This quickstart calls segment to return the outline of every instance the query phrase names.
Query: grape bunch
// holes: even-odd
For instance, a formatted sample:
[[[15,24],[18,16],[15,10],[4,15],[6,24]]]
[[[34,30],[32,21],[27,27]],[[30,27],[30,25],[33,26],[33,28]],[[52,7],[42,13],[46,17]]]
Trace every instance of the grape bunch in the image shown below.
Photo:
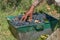
[[[32,17],[32,21],[31,22],[27,21],[23,21],[21,22],[19,21],[23,15],[19,15],[18,18],[19,20],[18,21],[14,19],[10,22],[15,26],[20,26],[32,24],[36,24],[41,22],[41,23],[45,21],[43,20],[47,17],[46,16],[45,14],[38,13],[34,13]]]

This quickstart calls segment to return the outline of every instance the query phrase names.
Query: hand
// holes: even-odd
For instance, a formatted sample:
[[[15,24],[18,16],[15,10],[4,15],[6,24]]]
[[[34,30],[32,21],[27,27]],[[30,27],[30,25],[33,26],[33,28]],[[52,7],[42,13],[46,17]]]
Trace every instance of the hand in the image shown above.
[[[24,15],[22,17],[20,21],[26,21],[26,20],[29,15],[29,19],[31,22],[32,18],[32,12],[28,11],[30,12],[28,12]]]
[[[26,13],[21,19],[20,21],[26,21],[26,20],[29,15],[29,17],[30,22],[32,20],[32,16],[35,6],[36,6],[41,2],[44,0],[34,0],[34,1],[32,5],[28,11]]]
[[[32,16],[35,6],[32,5],[28,11],[27,11],[25,15],[23,15],[20,21],[26,21],[26,20],[29,15],[29,20],[31,21],[32,20]]]

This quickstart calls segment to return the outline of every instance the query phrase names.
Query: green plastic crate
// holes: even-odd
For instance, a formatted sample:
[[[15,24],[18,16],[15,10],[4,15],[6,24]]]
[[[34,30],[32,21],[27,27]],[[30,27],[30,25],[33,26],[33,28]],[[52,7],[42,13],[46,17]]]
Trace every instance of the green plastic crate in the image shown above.
[[[47,22],[34,25],[30,25],[22,26],[23,27],[19,26],[21,27],[16,27],[13,25],[12,25],[10,21],[14,18],[16,17],[12,16],[8,16],[7,19],[9,26],[9,28],[11,32],[14,36],[15,37],[19,40],[37,40],[38,37],[43,34],[51,34],[52,32],[52,30],[54,30],[56,23],[57,25],[58,20],[46,14],[46,18],[49,20]]]
[[[13,25],[11,23],[10,21],[14,18],[16,17],[13,16],[9,16],[8,15],[7,20],[9,23],[9,25],[12,25],[12,27],[13,27],[18,31],[21,32],[27,32],[35,30],[37,31],[41,31],[45,29],[50,28],[50,22],[48,21],[44,23],[34,24],[32,26],[32,24],[20,26],[16,26],[16,27]]]

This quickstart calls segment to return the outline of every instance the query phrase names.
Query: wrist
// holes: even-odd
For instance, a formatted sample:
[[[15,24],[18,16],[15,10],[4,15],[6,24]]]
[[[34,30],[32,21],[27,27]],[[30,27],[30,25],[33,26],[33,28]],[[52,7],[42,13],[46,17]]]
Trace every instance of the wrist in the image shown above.
[[[35,6],[33,4],[30,9],[30,11],[34,11]]]

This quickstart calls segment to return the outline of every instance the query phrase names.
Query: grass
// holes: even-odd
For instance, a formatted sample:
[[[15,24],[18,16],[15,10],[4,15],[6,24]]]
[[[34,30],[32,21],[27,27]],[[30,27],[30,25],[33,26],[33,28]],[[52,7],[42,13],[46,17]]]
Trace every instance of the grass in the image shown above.
[[[10,12],[4,12],[0,10],[0,40],[16,40],[11,33],[9,29],[8,30],[9,24],[8,25],[7,21],[6,17],[12,15],[10,16],[15,16],[20,15],[21,11],[23,12],[25,11],[20,10],[22,11],[16,10],[15,11],[11,10]],[[8,10],[7,9],[7,11],[8,11]]]
[[[1,11],[0,16],[0,40],[15,40],[15,39],[10,32],[8,28],[8,24],[6,18],[8,15],[9,17],[9,13],[2,13]]]
[[[9,26],[7,22],[7,21],[6,17],[11,15],[16,16],[20,14],[20,13],[25,11],[21,10],[16,10],[14,11],[12,10],[8,12],[4,12],[0,10],[0,40],[16,40],[13,36],[8,28]],[[53,7],[52,7],[50,11],[47,10],[46,5],[42,7],[40,7],[40,6],[36,8],[37,11],[40,10],[47,12],[50,12],[51,10],[54,10],[54,5]],[[8,10],[7,9],[7,11],[8,11]],[[53,8],[53,9],[52,9],[52,8]]]

